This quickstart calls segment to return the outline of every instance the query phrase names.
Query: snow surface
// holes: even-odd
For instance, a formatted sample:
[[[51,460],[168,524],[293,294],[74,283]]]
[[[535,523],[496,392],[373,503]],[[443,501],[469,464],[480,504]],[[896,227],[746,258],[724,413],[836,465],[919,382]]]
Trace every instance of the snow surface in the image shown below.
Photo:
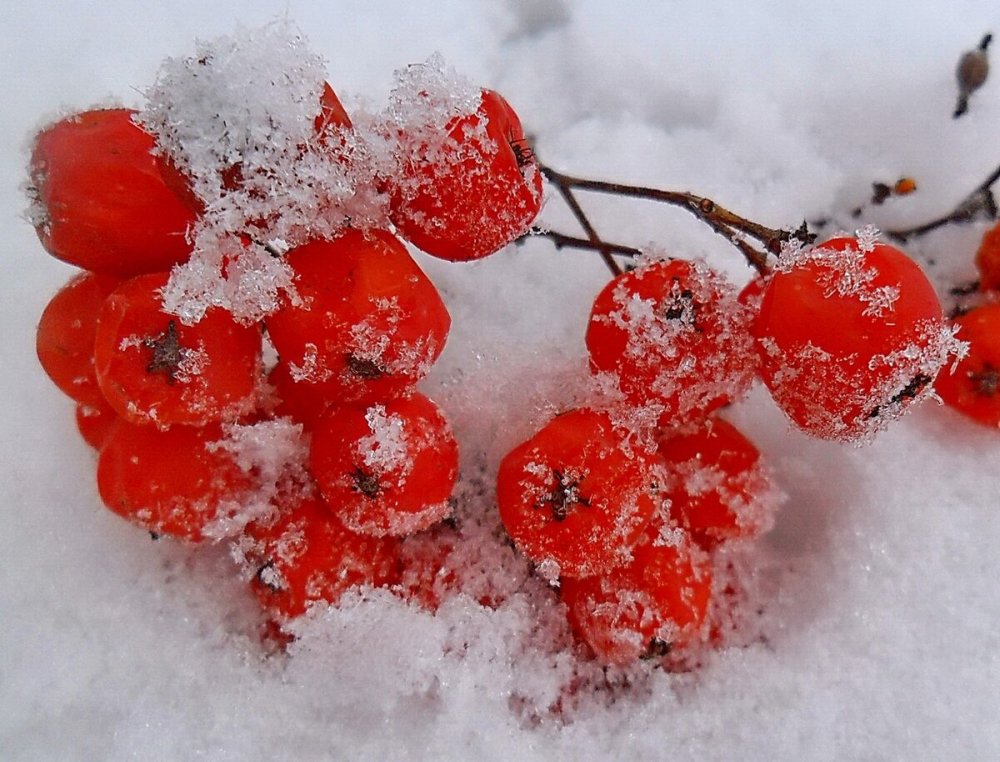
[[[190,2],[136,5],[108,3],[4,4],[1,68],[9,90],[0,118],[0,204],[8,264],[0,301],[6,333],[2,451],[4,528],[0,539],[0,756],[4,759],[609,759],[995,759],[1000,745],[1000,435],[930,403],[922,406],[863,449],[811,440],[793,431],[759,388],[729,416],[757,443],[789,498],[756,559],[767,600],[762,641],[717,653],[698,672],[673,676],[658,672],[579,704],[569,722],[518,708],[553,700],[569,657],[531,647],[535,623],[554,616],[515,594],[496,612],[455,597],[430,616],[381,593],[349,600],[306,623],[289,657],[266,657],[256,637],[259,614],[224,549],[204,552],[149,538],[101,507],[94,484],[94,456],[75,434],[72,406],[43,376],[33,356],[34,328],[42,307],[72,270],[45,256],[23,215],[27,133],[60,112],[116,101],[137,107],[164,57],[193,53],[195,41],[288,15],[303,29],[345,105],[386,104],[394,70],[438,52],[461,73],[500,92],[516,107],[543,160],[573,174],[695,190],[746,216],[781,227],[825,216],[844,229],[874,182],[916,177],[919,191],[873,209],[864,221],[885,227],[921,222],[950,209],[996,166],[1000,86],[992,79],[972,96],[968,115],[954,122],[954,64],[986,31],[1000,32],[1000,11],[987,0],[940,3],[666,3],[539,0],[535,2]],[[583,337],[591,301],[608,277],[598,257],[536,241],[468,266],[420,258],[447,301],[454,323],[446,351],[422,387],[447,412],[463,449],[464,496],[477,492],[477,465],[494,470],[501,456],[577,392],[586,367]],[[609,239],[707,258],[742,283],[751,275],[728,245],[683,214],[622,199],[585,198],[595,225]],[[969,279],[981,224],[940,230],[910,248],[945,285]],[[575,233],[569,212],[554,198],[542,213],[547,224]]]

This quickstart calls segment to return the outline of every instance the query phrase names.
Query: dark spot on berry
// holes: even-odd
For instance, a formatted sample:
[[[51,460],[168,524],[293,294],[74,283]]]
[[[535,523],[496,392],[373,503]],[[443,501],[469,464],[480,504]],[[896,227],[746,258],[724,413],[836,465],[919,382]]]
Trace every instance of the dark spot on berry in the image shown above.
[[[535,155],[533,150],[527,140],[523,138],[519,139],[515,139],[512,134],[508,136],[508,142],[513,153],[518,167],[522,170],[535,162]]]
[[[366,358],[359,357],[353,354],[348,354],[346,358],[346,366],[349,372],[353,375],[368,380],[377,379],[387,374],[386,370],[374,361]]]
[[[1000,389],[1000,370],[988,363],[984,363],[983,368],[980,372],[969,372],[968,377],[973,385],[973,389],[978,396],[989,397],[995,396]]]
[[[536,508],[550,507],[554,521],[559,522],[564,521],[572,509],[579,505],[586,507],[590,506],[590,499],[580,494],[579,489],[583,479],[567,476],[561,469],[553,469],[552,473],[555,484],[553,489],[534,504]]]
[[[274,568],[274,560],[268,560],[258,568],[255,574],[256,580],[273,592],[279,592],[283,589],[280,585],[273,581],[273,575],[265,575],[265,572]]]
[[[889,400],[889,404],[898,404],[906,400],[914,399],[933,379],[928,375],[920,373],[915,376],[907,385]],[[873,419],[879,416],[882,411],[882,406],[877,405],[867,414],[867,419]]]
[[[359,467],[355,467],[352,476],[353,481],[352,490],[360,493],[370,499],[375,499],[382,493],[382,488],[377,477],[365,471]]]
[[[648,660],[665,657],[673,650],[673,642],[668,642],[656,637],[652,637],[649,642],[645,650],[640,657],[643,660]]]
[[[143,345],[152,351],[152,358],[145,368],[148,374],[163,373],[166,377],[168,385],[175,383],[177,373],[189,350],[180,345],[175,320],[170,320],[165,331],[155,337],[148,337],[143,340]]]

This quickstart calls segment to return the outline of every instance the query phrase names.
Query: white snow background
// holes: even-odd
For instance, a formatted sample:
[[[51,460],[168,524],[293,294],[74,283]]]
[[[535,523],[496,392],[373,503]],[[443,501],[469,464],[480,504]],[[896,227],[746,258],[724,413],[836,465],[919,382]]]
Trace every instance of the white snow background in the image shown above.
[[[567,723],[546,714],[534,723],[510,707],[512,694],[545,695],[558,687],[547,661],[516,649],[536,615],[511,607],[495,612],[461,601],[433,616],[382,596],[347,603],[316,624],[289,659],[265,659],[255,637],[257,611],[223,550],[202,552],[150,538],[101,507],[94,485],[95,456],[76,434],[72,406],[44,377],[34,358],[34,327],[44,304],[72,271],[45,255],[21,213],[28,133],[59,113],[115,101],[138,107],[164,56],[191,53],[194,42],[288,15],[328,61],[330,81],[346,104],[384,105],[394,70],[439,51],[456,70],[503,93],[518,111],[544,162],[574,174],[699,192],[750,218],[784,228],[828,214],[849,226],[849,210],[867,198],[871,181],[915,176],[920,191],[875,209],[865,220],[885,227],[918,223],[949,210],[1000,162],[1000,75],[974,94],[968,115],[953,121],[956,59],[988,30],[1000,34],[996,2],[745,3],[539,0],[535,2],[170,2],[114,2],[5,3],[0,11],[0,70],[6,93],[0,113],[0,213],[5,252],[2,283],[2,528],[0,532],[0,758],[5,760],[354,759],[882,759],[992,760],[1000,743],[1000,435],[929,402],[863,449],[815,441],[793,431],[760,389],[728,415],[760,446],[789,497],[765,546],[774,593],[765,613],[766,643],[716,653],[696,674],[655,673],[639,690],[581,708]],[[453,329],[445,354],[422,388],[444,406],[461,441],[465,466],[484,459],[488,469],[538,422],[545,395],[558,404],[567,381],[585,372],[583,333],[591,301],[609,276],[597,256],[536,241],[467,266],[419,258],[452,310]],[[640,245],[652,242],[679,256],[703,256],[741,282],[750,276],[734,249],[681,211],[589,195],[583,200],[605,238]],[[944,287],[973,277],[972,257],[986,222],[939,231],[910,247]],[[558,198],[551,197],[542,218],[562,231],[577,232]]]

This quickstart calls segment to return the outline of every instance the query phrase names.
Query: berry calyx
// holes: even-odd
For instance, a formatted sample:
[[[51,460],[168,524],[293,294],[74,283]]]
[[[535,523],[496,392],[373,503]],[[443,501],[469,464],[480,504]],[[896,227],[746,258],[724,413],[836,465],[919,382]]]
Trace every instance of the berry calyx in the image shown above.
[[[332,407],[317,423],[313,432],[310,456],[310,467],[325,501],[345,525],[356,531],[374,535],[404,535],[426,529],[451,513],[450,499],[458,474],[458,447],[449,425],[438,407],[422,394],[414,393],[409,396],[366,407]]]
[[[403,237],[429,254],[452,261],[475,260],[492,254],[524,233],[540,210],[542,195],[542,177],[517,115],[503,97],[491,90],[483,90],[478,108],[474,113],[452,118],[447,124],[405,124],[400,139],[399,175],[391,183],[391,218]]]
[[[187,259],[192,249],[185,236],[196,217],[166,185],[152,153],[154,140],[131,120],[135,112],[127,109],[85,111],[51,125],[36,136],[30,163],[31,189],[34,205],[30,215],[45,250],[57,258],[84,269],[126,276],[166,270]]]
[[[497,498],[501,520],[517,546],[550,580],[558,576],[581,577],[606,572],[629,561],[632,548],[660,502],[657,494],[659,475],[650,455],[627,443],[615,429],[608,414],[588,409],[578,409],[559,414],[528,440],[510,451],[500,464],[497,480]]]

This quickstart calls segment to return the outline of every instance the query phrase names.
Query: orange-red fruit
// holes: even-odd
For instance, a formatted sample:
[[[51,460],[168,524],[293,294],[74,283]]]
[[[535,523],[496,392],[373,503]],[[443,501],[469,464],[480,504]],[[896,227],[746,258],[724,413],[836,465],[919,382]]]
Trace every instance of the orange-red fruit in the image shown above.
[[[77,427],[82,437],[88,445],[97,450],[101,449],[107,440],[114,425],[119,419],[112,408],[103,399],[97,407],[77,402],[75,416]]]
[[[798,426],[811,435],[831,440],[856,441],[872,434],[930,392],[930,385],[952,348],[936,292],[918,265],[902,252],[890,245],[841,237],[827,242],[794,258],[775,273],[768,284],[754,327],[761,362],[760,374],[781,410]]]
[[[105,396],[118,415],[132,422],[168,426],[172,424],[200,425],[212,421],[233,420],[252,409],[260,361],[261,335],[259,326],[240,325],[224,310],[211,308],[196,325],[184,325],[176,316],[163,312],[160,291],[167,283],[167,274],[160,273],[140,276],[125,282],[108,297],[100,313],[95,342],[95,364],[98,381]]]
[[[30,161],[31,191],[37,198],[32,220],[44,247],[55,257],[84,269],[126,276],[164,270],[187,259],[191,248],[184,235],[195,220],[194,214],[167,188],[152,153],[153,139],[130,120],[135,112],[127,109],[86,111],[52,124],[36,137]]]
[[[568,609],[568,617],[573,630],[589,645],[599,660],[606,665],[626,665],[639,659],[660,657],[694,646],[702,638],[711,592],[711,570],[708,556],[682,534],[674,534],[669,542],[647,538],[634,549],[634,558],[629,564],[604,574],[580,579],[564,579],[559,592]]]
[[[316,241],[289,251],[286,260],[296,276],[297,301],[286,297],[277,311],[266,320],[269,336],[295,382],[314,385],[321,396],[344,403],[379,401],[400,396],[422,379],[442,351],[450,328],[450,317],[440,295],[397,238],[384,231],[363,232],[351,229],[332,241]]]
[[[630,404],[660,408],[662,425],[675,425],[692,420],[700,420],[719,407],[743,395],[752,383],[755,368],[747,307],[738,302],[735,289],[719,275],[701,264],[680,260],[652,261],[611,280],[595,299],[587,329],[586,340],[593,372],[610,374]]]
[[[407,125],[400,141],[400,173],[391,186],[391,219],[404,237],[425,252],[452,261],[465,261],[479,259],[495,252],[525,232],[539,211],[542,197],[542,176],[524,134],[519,118],[507,102],[496,92],[483,89],[480,104],[475,113],[453,118],[448,124]]]
[[[327,408],[339,400],[329,398],[323,394],[323,387],[305,382],[296,382],[287,365],[280,359],[268,373],[267,382],[274,389],[275,395],[274,416],[285,416],[302,425],[309,430],[313,429]]]
[[[968,355],[957,364],[953,373],[948,365],[942,369],[935,382],[936,391],[947,405],[982,424],[994,427],[1000,426],[1000,304],[991,304],[975,308],[955,319],[954,323],[958,328],[957,338],[969,343]]]
[[[74,277],[54,296],[41,315],[36,336],[36,352],[43,369],[56,386],[75,401],[96,409],[106,404],[98,385],[94,369],[94,346],[98,313],[107,297],[122,281],[117,276],[84,273]]]
[[[310,467],[327,505],[352,530],[377,536],[409,534],[426,528],[446,517],[452,511],[449,502],[458,474],[458,447],[449,425],[438,407],[423,394],[415,394],[367,407],[332,407],[317,423],[311,440]]]
[[[1000,290],[1000,222],[984,234],[975,258],[976,265],[980,275],[980,288],[984,290]]]
[[[505,528],[519,549],[547,576],[581,577],[604,573],[629,561],[632,549],[660,502],[656,493],[659,476],[651,456],[627,445],[605,413],[579,408],[555,417],[536,434],[507,454],[499,466],[497,489],[498,508]]]
[[[708,550],[727,540],[756,536],[770,528],[773,522],[773,487],[761,464],[759,450],[736,427],[721,418],[714,418],[692,431],[668,434],[660,439],[658,452],[667,463],[664,490],[670,501],[670,517],[674,523],[685,528],[697,543]]]
[[[223,438],[218,424],[199,428],[179,426],[164,430],[117,421],[107,437],[99,457],[97,475],[99,492],[103,501],[112,511],[151,532],[193,541],[203,540],[213,521],[239,509],[242,499],[253,486],[252,477],[242,471],[225,451],[212,445]]]
[[[302,615],[311,603],[321,601],[335,604],[346,591],[362,585],[385,586],[395,583],[399,577],[399,542],[393,538],[378,538],[356,533],[346,527],[315,499],[305,499],[271,521],[255,521],[245,528],[243,547],[247,561],[254,566],[255,574],[251,584],[256,597],[268,611],[282,621]]]

